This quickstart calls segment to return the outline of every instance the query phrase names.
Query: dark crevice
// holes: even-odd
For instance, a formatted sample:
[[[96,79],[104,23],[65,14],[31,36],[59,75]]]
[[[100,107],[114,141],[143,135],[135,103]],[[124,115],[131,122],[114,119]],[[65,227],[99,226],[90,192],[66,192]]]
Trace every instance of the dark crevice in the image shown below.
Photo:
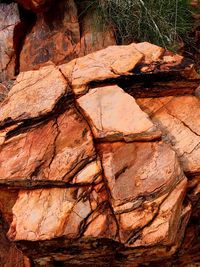
[[[33,180],[26,178],[26,180],[24,180],[19,178],[17,179],[16,177],[16,180],[10,180],[6,179],[6,180],[1,179],[0,182],[0,189],[21,189],[26,190],[41,189],[46,188],[44,189],[59,188],[71,188],[90,187],[96,185],[95,181],[91,183],[77,183],[73,184],[68,182],[61,181],[47,180]]]
[[[102,160],[100,156],[99,156],[99,160],[101,165],[102,173],[102,177],[105,188],[107,193],[108,199],[108,205],[114,219],[116,224],[117,229],[115,238],[118,239],[120,239],[119,234],[119,224],[117,220],[116,216],[111,203],[110,204],[111,198],[111,193],[106,181],[104,171]],[[77,110],[84,119],[87,124],[89,128],[94,141],[93,142],[94,147],[95,149],[96,155],[100,155],[98,152],[98,148],[96,143],[95,141],[95,137],[93,132],[91,126],[88,121],[81,109],[77,103],[75,96],[74,94],[74,104]]]
[[[22,50],[25,39],[27,35],[32,29],[34,25],[36,22],[36,15],[32,12],[23,8],[22,6],[18,5],[19,12],[20,16],[20,20],[21,22],[15,27],[13,37],[13,41],[16,58],[15,59],[15,75],[18,75],[20,71],[20,54]]]
[[[83,32],[83,15],[85,14],[84,10],[85,12],[85,3],[84,5],[83,1],[75,0],[76,8],[77,6],[77,11],[79,26],[80,36],[82,36]]]
[[[159,63],[153,71],[146,72],[142,72],[142,68],[144,67],[144,64],[138,66],[134,69],[130,75],[121,75],[116,78],[110,78],[102,80],[103,81],[98,80],[90,82],[88,86],[90,89],[109,85],[116,85],[116,84],[120,87],[126,92],[135,97],[158,97],[175,95],[194,94],[195,89],[198,87],[200,78],[199,77],[191,78],[188,69],[192,72],[191,66],[193,63],[191,60],[185,59],[179,64],[174,66],[168,67],[164,65],[166,64]]]
[[[1,0],[0,3],[1,4],[8,4],[8,5],[14,2],[13,0]]]
[[[89,89],[110,85],[116,85],[116,84],[120,87],[126,92],[135,97],[158,97],[175,95],[194,94],[195,89],[199,86],[199,79],[188,79],[183,76],[179,71],[165,71],[167,72],[149,73],[142,73],[138,74],[134,73],[128,76],[122,74],[119,78],[114,78],[106,79],[102,81],[92,81],[89,85]]]

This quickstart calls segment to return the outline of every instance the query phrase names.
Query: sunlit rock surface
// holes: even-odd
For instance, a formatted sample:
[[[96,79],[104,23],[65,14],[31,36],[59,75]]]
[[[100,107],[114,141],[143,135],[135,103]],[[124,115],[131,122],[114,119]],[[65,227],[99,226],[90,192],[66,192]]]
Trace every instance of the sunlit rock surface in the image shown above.
[[[170,53],[159,47],[146,43],[123,46],[112,46],[58,66],[51,63],[38,69],[20,73],[7,96],[0,105],[0,209],[2,216],[0,234],[0,238],[7,248],[0,253],[0,263],[5,264],[10,246],[14,251],[14,255],[20,255],[21,266],[97,266],[155,266],[164,262],[178,266],[186,264],[196,264],[199,260],[198,224],[199,204],[199,132],[200,106],[198,98],[192,95],[200,80],[190,63],[184,62],[182,57]],[[152,82],[148,90],[144,85],[146,79],[152,78]],[[161,79],[162,75],[169,75],[169,80]],[[154,63],[159,61],[160,67],[159,71]],[[190,95],[184,95],[186,86]]]

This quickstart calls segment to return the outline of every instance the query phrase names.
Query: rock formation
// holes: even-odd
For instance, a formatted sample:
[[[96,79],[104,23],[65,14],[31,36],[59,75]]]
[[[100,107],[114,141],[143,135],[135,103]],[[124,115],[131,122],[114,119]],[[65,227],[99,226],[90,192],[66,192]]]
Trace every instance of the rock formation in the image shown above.
[[[194,96],[194,91],[200,80],[191,63],[179,56],[171,54],[163,49],[147,43],[142,43],[125,46],[112,46],[58,66],[51,64],[35,70],[20,73],[8,95],[0,107],[0,164],[1,210],[4,228],[2,235],[7,231],[7,238],[23,252],[25,259],[21,266],[28,266],[31,262],[36,266],[56,266],[60,264],[67,266],[129,266],[150,265],[167,259],[175,267],[180,261],[187,264],[199,262],[200,258],[196,241],[197,225],[192,221],[197,219],[199,195],[199,186],[200,100]],[[162,79],[166,74],[170,79]],[[194,242],[195,250],[190,249]],[[148,90],[147,85],[151,79]]]
[[[199,217],[200,213],[199,199],[200,189],[200,99],[194,94],[200,80],[191,61],[155,45],[146,42],[117,46],[112,31],[102,32],[93,32],[90,18],[85,16],[80,23],[75,1],[47,1],[17,0],[21,6],[19,10],[17,4],[0,4],[0,13],[5,10],[0,27],[0,103],[0,266],[6,267],[53,266],[132,266],[198,266],[200,259]],[[33,25],[25,26],[23,5],[33,16]],[[20,33],[25,28],[25,34],[20,42],[16,38],[16,33]],[[57,12],[63,15],[57,17]]]

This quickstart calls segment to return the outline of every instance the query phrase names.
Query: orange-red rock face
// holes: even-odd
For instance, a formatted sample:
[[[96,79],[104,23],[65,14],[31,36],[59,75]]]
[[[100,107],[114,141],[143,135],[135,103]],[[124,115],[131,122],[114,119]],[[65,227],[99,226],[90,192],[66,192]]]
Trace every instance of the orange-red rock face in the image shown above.
[[[103,50],[84,56],[86,57],[79,58],[73,61],[68,64],[61,65],[60,69],[62,72],[70,81],[75,94],[78,95],[84,94],[88,89],[89,83],[96,80],[98,81],[107,80],[105,79],[121,77],[119,75],[128,75],[143,58],[145,56],[137,50],[133,44],[127,46],[111,46]]]
[[[179,157],[184,171],[190,174],[199,174],[200,170],[200,106],[200,101],[198,97],[192,96],[186,96],[172,97],[174,96],[166,98],[148,99],[140,99],[136,102],[138,102],[142,109],[146,111],[163,132],[164,137],[166,141],[170,143],[177,153]]]
[[[106,86],[102,87],[93,89],[88,93],[77,100],[77,102],[84,115],[87,119],[92,129],[95,138],[100,139],[106,141],[119,140],[132,141],[137,140],[137,141],[157,139],[161,136],[159,131],[152,123],[149,119],[147,115],[139,108],[134,99],[129,95],[125,93],[122,89],[117,86]]]
[[[155,84],[167,68],[185,77],[185,83],[193,81],[193,87],[199,79],[190,65],[183,66],[181,57],[167,54],[163,49],[147,43],[124,46],[113,46],[72,61],[57,67],[53,64],[34,70],[20,73],[14,85],[0,107],[0,208],[7,231],[7,238],[21,249],[36,266],[80,266],[84,264],[103,266],[138,266],[152,261],[169,260],[174,264],[184,258],[181,254],[183,250],[187,264],[194,262],[186,256],[188,244],[194,244],[196,250],[199,246],[191,240],[198,229],[191,222],[191,218],[197,217],[194,207],[198,210],[200,173],[199,168],[199,99],[194,96],[173,96],[170,90],[162,88],[157,93],[168,92],[171,96],[164,97],[135,99],[130,92],[134,86],[142,88],[141,83],[135,77],[146,75],[153,75]],[[155,61],[160,63],[160,71],[156,69]]]

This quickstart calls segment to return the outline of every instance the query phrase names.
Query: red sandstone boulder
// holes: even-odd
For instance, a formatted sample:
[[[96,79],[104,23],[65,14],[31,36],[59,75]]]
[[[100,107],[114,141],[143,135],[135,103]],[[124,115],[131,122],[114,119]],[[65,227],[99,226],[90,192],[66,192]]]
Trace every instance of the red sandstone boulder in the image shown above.
[[[184,77],[184,85],[193,84],[189,89],[192,93],[198,78],[191,65],[182,65],[183,59],[176,55],[171,55],[159,47],[146,43],[123,46],[112,46],[57,67],[53,65],[43,67],[38,70],[20,73],[7,98],[0,105],[0,208],[9,239],[17,244],[28,257],[38,266],[65,265],[79,266],[87,261],[88,265],[110,266],[138,266],[155,260],[172,258],[184,244],[183,240],[190,216],[196,216],[191,208],[198,207],[199,195],[199,169],[198,165],[199,129],[199,99],[193,96],[172,96],[178,89],[170,90],[174,85],[174,79]],[[150,93],[150,89],[144,93],[143,83],[148,79],[154,78],[151,87],[161,85],[160,76],[168,74],[171,80],[162,81],[164,86],[157,91],[156,98],[133,99],[134,89],[142,95]],[[187,244],[188,236],[194,236],[193,226],[190,231],[186,230]],[[159,97],[161,92],[172,94],[163,98]],[[156,69],[159,61],[160,70]],[[190,113],[195,114],[192,120]],[[190,178],[188,183],[185,174]]]

